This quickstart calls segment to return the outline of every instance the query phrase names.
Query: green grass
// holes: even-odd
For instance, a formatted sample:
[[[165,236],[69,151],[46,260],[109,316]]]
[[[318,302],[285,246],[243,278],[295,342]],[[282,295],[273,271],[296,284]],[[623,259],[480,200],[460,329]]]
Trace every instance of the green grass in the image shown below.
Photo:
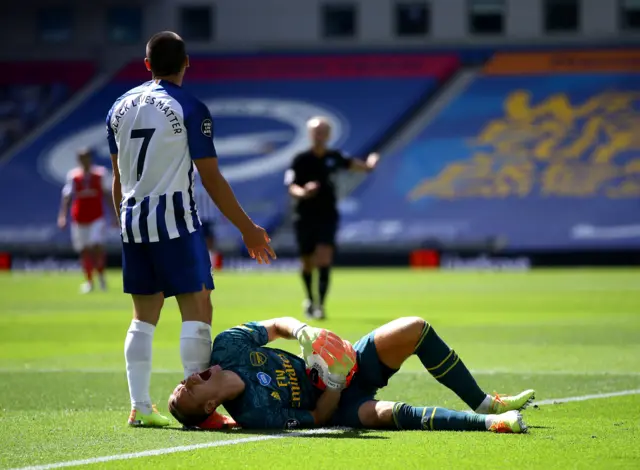
[[[640,389],[640,271],[628,270],[537,271],[532,273],[429,273],[394,270],[344,271],[335,272],[326,326],[351,341],[396,316],[418,315],[428,319],[447,342],[454,347],[488,392],[517,392],[530,387],[537,388],[539,400]],[[131,302],[120,291],[119,272],[110,274],[111,292],[81,296],[76,293],[80,279],[74,274],[14,274],[0,277],[0,468],[12,468],[256,436],[246,430],[225,433],[181,431],[177,426],[168,430],[128,429],[125,424],[129,408],[123,356],[123,340],[130,320]],[[181,468],[225,465],[234,468],[387,468],[636,468],[640,466],[640,394],[628,396],[544,406],[524,412],[532,431],[525,436],[478,433],[382,432],[333,432],[244,443],[93,465],[102,468]],[[216,277],[214,333],[244,321],[299,314],[301,286],[295,274],[221,274]],[[181,379],[178,339],[180,318],[174,299],[167,303],[154,340],[154,370],[151,393],[162,411],[171,388]],[[420,363],[412,357],[379,398],[464,409],[463,403],[422,371]],[[280,343],[279,347],[295,348],[295,344]]]

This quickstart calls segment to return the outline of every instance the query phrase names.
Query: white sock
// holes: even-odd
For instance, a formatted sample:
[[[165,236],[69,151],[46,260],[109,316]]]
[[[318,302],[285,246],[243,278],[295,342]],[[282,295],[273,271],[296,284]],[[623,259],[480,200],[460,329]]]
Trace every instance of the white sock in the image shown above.
[[[186,321],[182,323],[180,339],[180,352],[185,378],[195,373],[201,372],[209,367],[211,352],[211,326],[207,323],[196,321]]]
[[[490,411],[490,407],[493,399],[490,395],[486,395],[485,399],[482,402],[476,409],[475,412],[479,414],[485,414],[489,412]]]
[[[485,425],[487,430],[489,430],[492,425],[499,419],[498,415],[492,414],[488,414],[490,415],[486,415],[485,420]]]
[[[133,319],[126,336],[124,349],[126,364],[127,376],[132,408],[146,414],[152,413],[152,405],[149,391],[152,365],[152,343],[155,326],[148,323]]]

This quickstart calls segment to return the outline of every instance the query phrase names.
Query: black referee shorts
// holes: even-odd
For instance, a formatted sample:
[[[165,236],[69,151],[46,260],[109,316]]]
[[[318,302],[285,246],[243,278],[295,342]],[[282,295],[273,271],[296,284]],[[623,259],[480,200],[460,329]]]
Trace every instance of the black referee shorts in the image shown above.
[[[300,256],[306,256],[314,253],[316,246],[323,245],[335,246],[335,238],[338,226],[338,218],[305,218],[294,221],[294,228]]]

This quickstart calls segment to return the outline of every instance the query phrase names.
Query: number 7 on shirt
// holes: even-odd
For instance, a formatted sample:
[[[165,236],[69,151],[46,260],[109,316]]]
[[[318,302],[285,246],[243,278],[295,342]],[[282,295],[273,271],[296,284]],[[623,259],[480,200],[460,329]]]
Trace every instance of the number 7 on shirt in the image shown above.
[[[151,139],[156,129],[150,128],[144,129],[131,129],[130,139],[135,139],[142,138],[143,140],[138,156],[137,163],[137,181],[140,181],[144,167],[144,163],[146,158],[147,150]]]

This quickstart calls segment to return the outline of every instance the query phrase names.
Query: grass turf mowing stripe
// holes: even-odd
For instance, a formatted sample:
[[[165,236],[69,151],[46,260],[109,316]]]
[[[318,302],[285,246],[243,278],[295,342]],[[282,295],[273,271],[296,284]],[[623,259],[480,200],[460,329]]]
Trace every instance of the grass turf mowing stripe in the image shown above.
[[[345,428],[320,428],[306,431],[287,433],[282,433],[271,435],[258,436],[190,445],[151,450],[122,454],[48,464],[15,468],[11,470],[46,470],[92,464],[169,454],[201,449],[234,445],[269,440],[303,436],[306,435],[319,433],[338,432]],[[585,395],[561,398],[544,400],[532,403],[536,406],[549,405],[598,399],[640,394],[640,389],[633,389],[614,392]]]
[[[12,470],[47,470],[60,468],[94,464],[115,461],[162,455],[201,449],[233,445],[285,438],[314,434],[325,433],[333,433],[338,432],[340,428],[320,428],[306,431],[257,436],[243,438],[181,446],[130,453],[84,459],[32,466],[16,468]]]

